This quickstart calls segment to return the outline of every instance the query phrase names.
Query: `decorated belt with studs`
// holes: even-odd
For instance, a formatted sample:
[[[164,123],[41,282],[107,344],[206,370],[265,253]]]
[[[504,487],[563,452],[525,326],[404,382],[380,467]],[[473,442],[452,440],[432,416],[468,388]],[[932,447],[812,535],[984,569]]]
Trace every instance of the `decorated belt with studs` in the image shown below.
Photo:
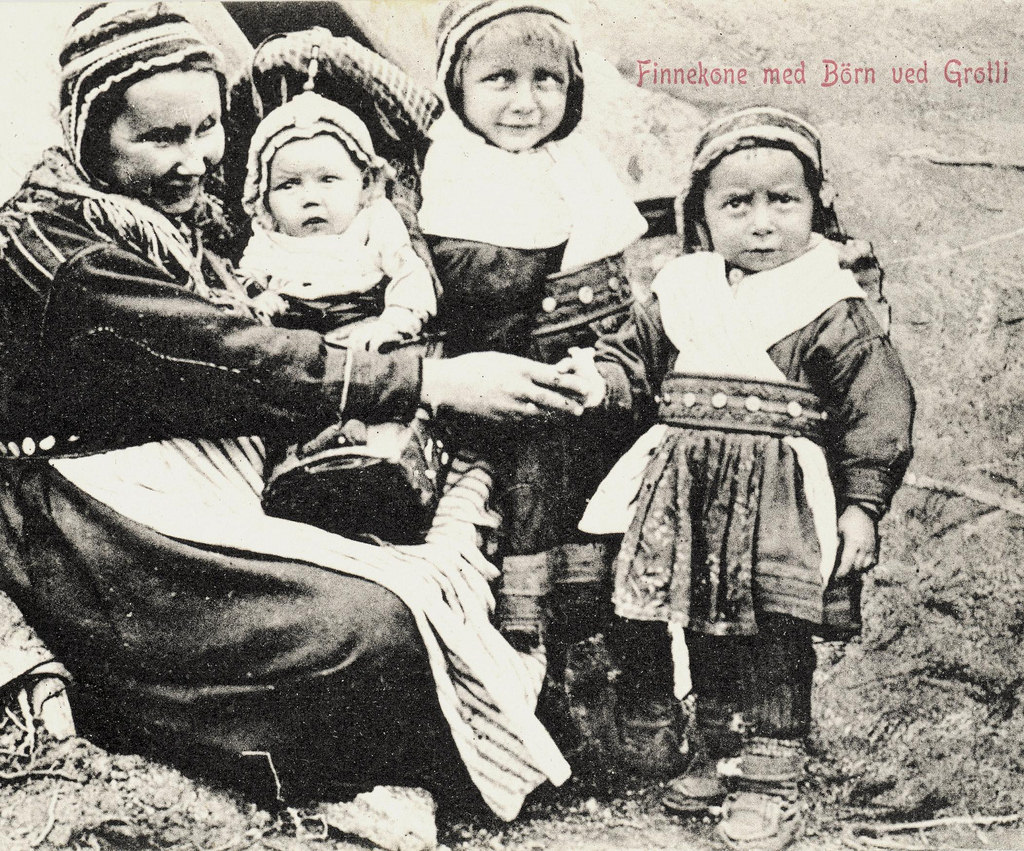
[[[817,395],[804,385],[784,382],[769,382],[721,377],[669,373],[663,382],[659,399],[659,420],[672,426],[770,434],[777,436],[802,436],[821,443],[827,415]]]
[[[50,434],[37,439],[30,436],[26,436],[15,439],[0,439],[0,457],[13,459],[39,457],[55,457],[64,455],[75,454],[80,437],[74,435],[62,438]]]
[[[557,334],[580,325],[607,321],[605,331],[615,330],[621,322],[618,318],[629,309],[633,301],[632,288],[625,274],[623,258],[619,255],[597,261],[577,269],[548,276],[545,282],[545,290],[539,306],[533,336],[540,337]]]

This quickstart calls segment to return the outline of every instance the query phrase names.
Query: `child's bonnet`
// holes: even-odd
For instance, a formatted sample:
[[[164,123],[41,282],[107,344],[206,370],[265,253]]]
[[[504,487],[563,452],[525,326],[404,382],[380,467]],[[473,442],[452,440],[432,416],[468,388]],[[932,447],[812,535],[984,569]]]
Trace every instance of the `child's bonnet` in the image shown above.
[[[300,298],[317,298],[341,294],[337,288],[343,285],[343,292],[366,292],[381,281],[381,272],[374,256],[365,250],[373,223],[368,215],[375,202],[384,199],[385,180],[393,173],[390,166],[376,154],[367,127],[351,110],[308,90],[269,112],[256,129],[250,144],[242,204],[251,221],[252,234],[240,263],[241,271],[270,277],[281,291]],[[277,231],[273,217],[267,205],[271,164],[278,151],[291,142],[310,139],[322,135],[336,139],[363,173],[366,186],[359,214],[345,233],[293,237]],[[384,220],[389,224],[393,218],[401,236],[405,229],[397,214]]]
[[[436,311],[436,299],[432,280],[409,246],[409,235],[400,215],[385,197],[386,181],[394,175],[391,166],[375,152],[368,129],[354,111],[308,90],[267,114],[256,130],[250,145],[247,174],[242,202],[251,219],[252,234],[239,265],[243,272],[272,278],[278,291],[299,299],[315,299],[367,292],[381,283],[385,270],[392,279],[389,289],[402,306],[415,315],[417,327]],[[360,211],[344,233],[295,237],[277,231],[267,203],[270,167],[277,152],[288,143],[323,135],[336,139],[364,174],[364,189]]]

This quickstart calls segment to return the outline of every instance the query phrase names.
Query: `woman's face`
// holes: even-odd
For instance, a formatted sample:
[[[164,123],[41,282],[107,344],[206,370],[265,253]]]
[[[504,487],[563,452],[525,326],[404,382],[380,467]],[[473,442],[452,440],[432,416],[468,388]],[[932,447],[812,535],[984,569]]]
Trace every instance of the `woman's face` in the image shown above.
[[[191,210],[199,198],[204,178],[221,160],[224,150],[224,133],[221,121],[221,97],[219,78],[211,71],[175,70],[156,74],[131,85],[124,94],[124,108],[110,127],[110,158],[104,176],[114,191],[142,200],[168,215],[179,216]]]

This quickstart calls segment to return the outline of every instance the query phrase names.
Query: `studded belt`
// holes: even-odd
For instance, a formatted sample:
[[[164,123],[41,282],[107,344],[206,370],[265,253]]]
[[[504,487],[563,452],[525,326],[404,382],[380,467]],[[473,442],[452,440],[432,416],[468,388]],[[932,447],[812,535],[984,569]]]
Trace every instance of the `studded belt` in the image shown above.
[[[803,436],[821,444],[827,415],[815,393],[803,385],[785,382],[769,382],[721,377],[669,373],[663,381],[659,402],[659,420],[670,425],[696,428],[761,433],[779,436]]]
[[[595,324],[603,331],[613,331],[618,327],[633,301],[632,288],[625,274],[623,257],[619,255],[594,262],[578,269],[548,276],[545,283],[545,294],[540,303],[533,333],[534,338],[556,335],[578,326]]]
[[[37,438],[30,436],[22,436],[15,438],[4,439],[0,438],[0,457],[13,459],[41,457],[59,457],[67,455],[81,454],[80,438],[75,435],[59,438],[51,434]]]

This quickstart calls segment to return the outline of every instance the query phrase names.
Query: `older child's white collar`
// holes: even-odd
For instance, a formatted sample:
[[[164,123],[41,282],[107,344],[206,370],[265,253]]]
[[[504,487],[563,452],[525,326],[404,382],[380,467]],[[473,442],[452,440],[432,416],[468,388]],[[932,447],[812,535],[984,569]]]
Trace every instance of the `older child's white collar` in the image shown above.
[[[646,223],[628,196],[617,175],[600,152],[577,133],[522,153],[507,152],[467,129],[452,111],[445,112],[430,129],[432,144],[426,157],[422,178],[423,203],[418,218],[425,234],[468,240],[521,249],[550,248],[567,242],[561,268],[569,269],[619,253],[645,233]]]

